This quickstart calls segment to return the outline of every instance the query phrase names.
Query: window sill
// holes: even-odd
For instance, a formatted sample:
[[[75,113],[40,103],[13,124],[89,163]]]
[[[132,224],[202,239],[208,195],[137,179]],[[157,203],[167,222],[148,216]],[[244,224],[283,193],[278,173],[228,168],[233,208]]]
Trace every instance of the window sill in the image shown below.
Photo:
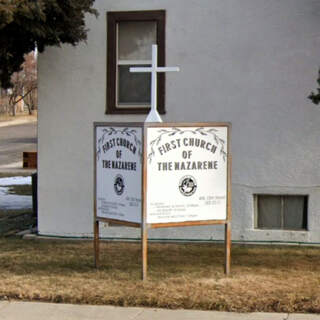
[[[150,111],[150,108],[116,108],[118,109],[107,110],[105,113],[106,115],[111,114],[143,114],[147,115]],[[163,111],[158,110],[159,114],[163,114],[162,115],[166,113],[167,112]]]
[[[305,229],[280,229],[264,228],[254,228],[253,231],[260,231],[277,232],[309,232],[309,230]]]

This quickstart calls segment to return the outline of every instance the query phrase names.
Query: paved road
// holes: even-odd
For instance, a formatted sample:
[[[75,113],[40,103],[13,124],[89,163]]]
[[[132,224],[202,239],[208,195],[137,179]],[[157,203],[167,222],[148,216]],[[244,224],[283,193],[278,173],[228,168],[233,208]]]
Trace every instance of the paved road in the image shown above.
[[[37,151],[37,122],[32,122],[30,123],[0,127],[0,166],[8,165],[13,163],[22,162],[22,151]]]

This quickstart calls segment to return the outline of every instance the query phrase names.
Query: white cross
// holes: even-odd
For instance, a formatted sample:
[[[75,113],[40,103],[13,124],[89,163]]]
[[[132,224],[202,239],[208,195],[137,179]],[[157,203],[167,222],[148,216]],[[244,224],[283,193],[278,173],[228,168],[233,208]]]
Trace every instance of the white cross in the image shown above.
[[[145,121],[146,122],[162,122],[162,120],[157,110],[157,72],[163,72],[180,71],[179,67],[158,67],[157,60],[158,62],[157,53],[157,45],[152,45],[152,66],[150,67],[130,67],[130,72],[139,72],[137,73],[151,72],[152,77],[151,88],[151,109]]]

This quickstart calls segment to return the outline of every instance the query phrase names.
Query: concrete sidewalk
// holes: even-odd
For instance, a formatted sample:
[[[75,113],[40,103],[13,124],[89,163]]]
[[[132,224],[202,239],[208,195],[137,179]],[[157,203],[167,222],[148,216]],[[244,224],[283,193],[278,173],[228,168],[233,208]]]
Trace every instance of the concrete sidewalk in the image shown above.
[[[29,302],[14,302],[0,301],[0,320],[44,320],[98,320],[106,319],[115,320],[205,320],[294,320],[320,320],[320,315],[308,314],[265,313],[235,313],[208,311],[180,310],[153,309],[149,308],[128,308],[108,306],[98,306],[76,305],[45,303]]]
[[[33,116],[30,116],[28,117],[21,118],[17,117],[16,119],[12,119],[7,121],[6,120],[2,121],[0,121],[0,127],[3,127],[12,126],[24,124],[32,122],[37,122],[37,117]]]

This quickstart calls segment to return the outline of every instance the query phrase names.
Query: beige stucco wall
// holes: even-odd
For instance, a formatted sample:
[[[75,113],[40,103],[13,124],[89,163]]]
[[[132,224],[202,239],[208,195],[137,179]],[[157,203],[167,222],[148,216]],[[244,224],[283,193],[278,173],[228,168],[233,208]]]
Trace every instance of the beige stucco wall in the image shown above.
[[[39,58],[39,233],[47,235],[74,236],[91,236],[93,221],[93,121],[143,121],[145,116],[105,116],[106,98],[106,11],[117,11],[165,9],[167,15],[166,38],[166,55],[167,65],[178,65],[181,69],[180,73],[167,74],[166,91],[166,114],[163,121],[227,121],[232,123],[233,189],[233,240],[243,240],[320,242],[320,143],[320,110],[308,101],[307,96],[316,85],[317,68],[320,64],[320,3],[314,0],[198,0],[109,0],[103,1],[97,0],[95,4],[100,13],[99,19],[89,16],[86,23],[90,30],[87,43],[75,47],[49,48]],[[273,231],[254,230],[253,197],[254,193],[309,194],[309,232]],[[160,238],[199,239],[218,239],[223,237],[222,227],[175,228],[151,232],[151,237]],[[107,237],[139,237],[139,231],[114,227],[104,229],[103,235]]]

